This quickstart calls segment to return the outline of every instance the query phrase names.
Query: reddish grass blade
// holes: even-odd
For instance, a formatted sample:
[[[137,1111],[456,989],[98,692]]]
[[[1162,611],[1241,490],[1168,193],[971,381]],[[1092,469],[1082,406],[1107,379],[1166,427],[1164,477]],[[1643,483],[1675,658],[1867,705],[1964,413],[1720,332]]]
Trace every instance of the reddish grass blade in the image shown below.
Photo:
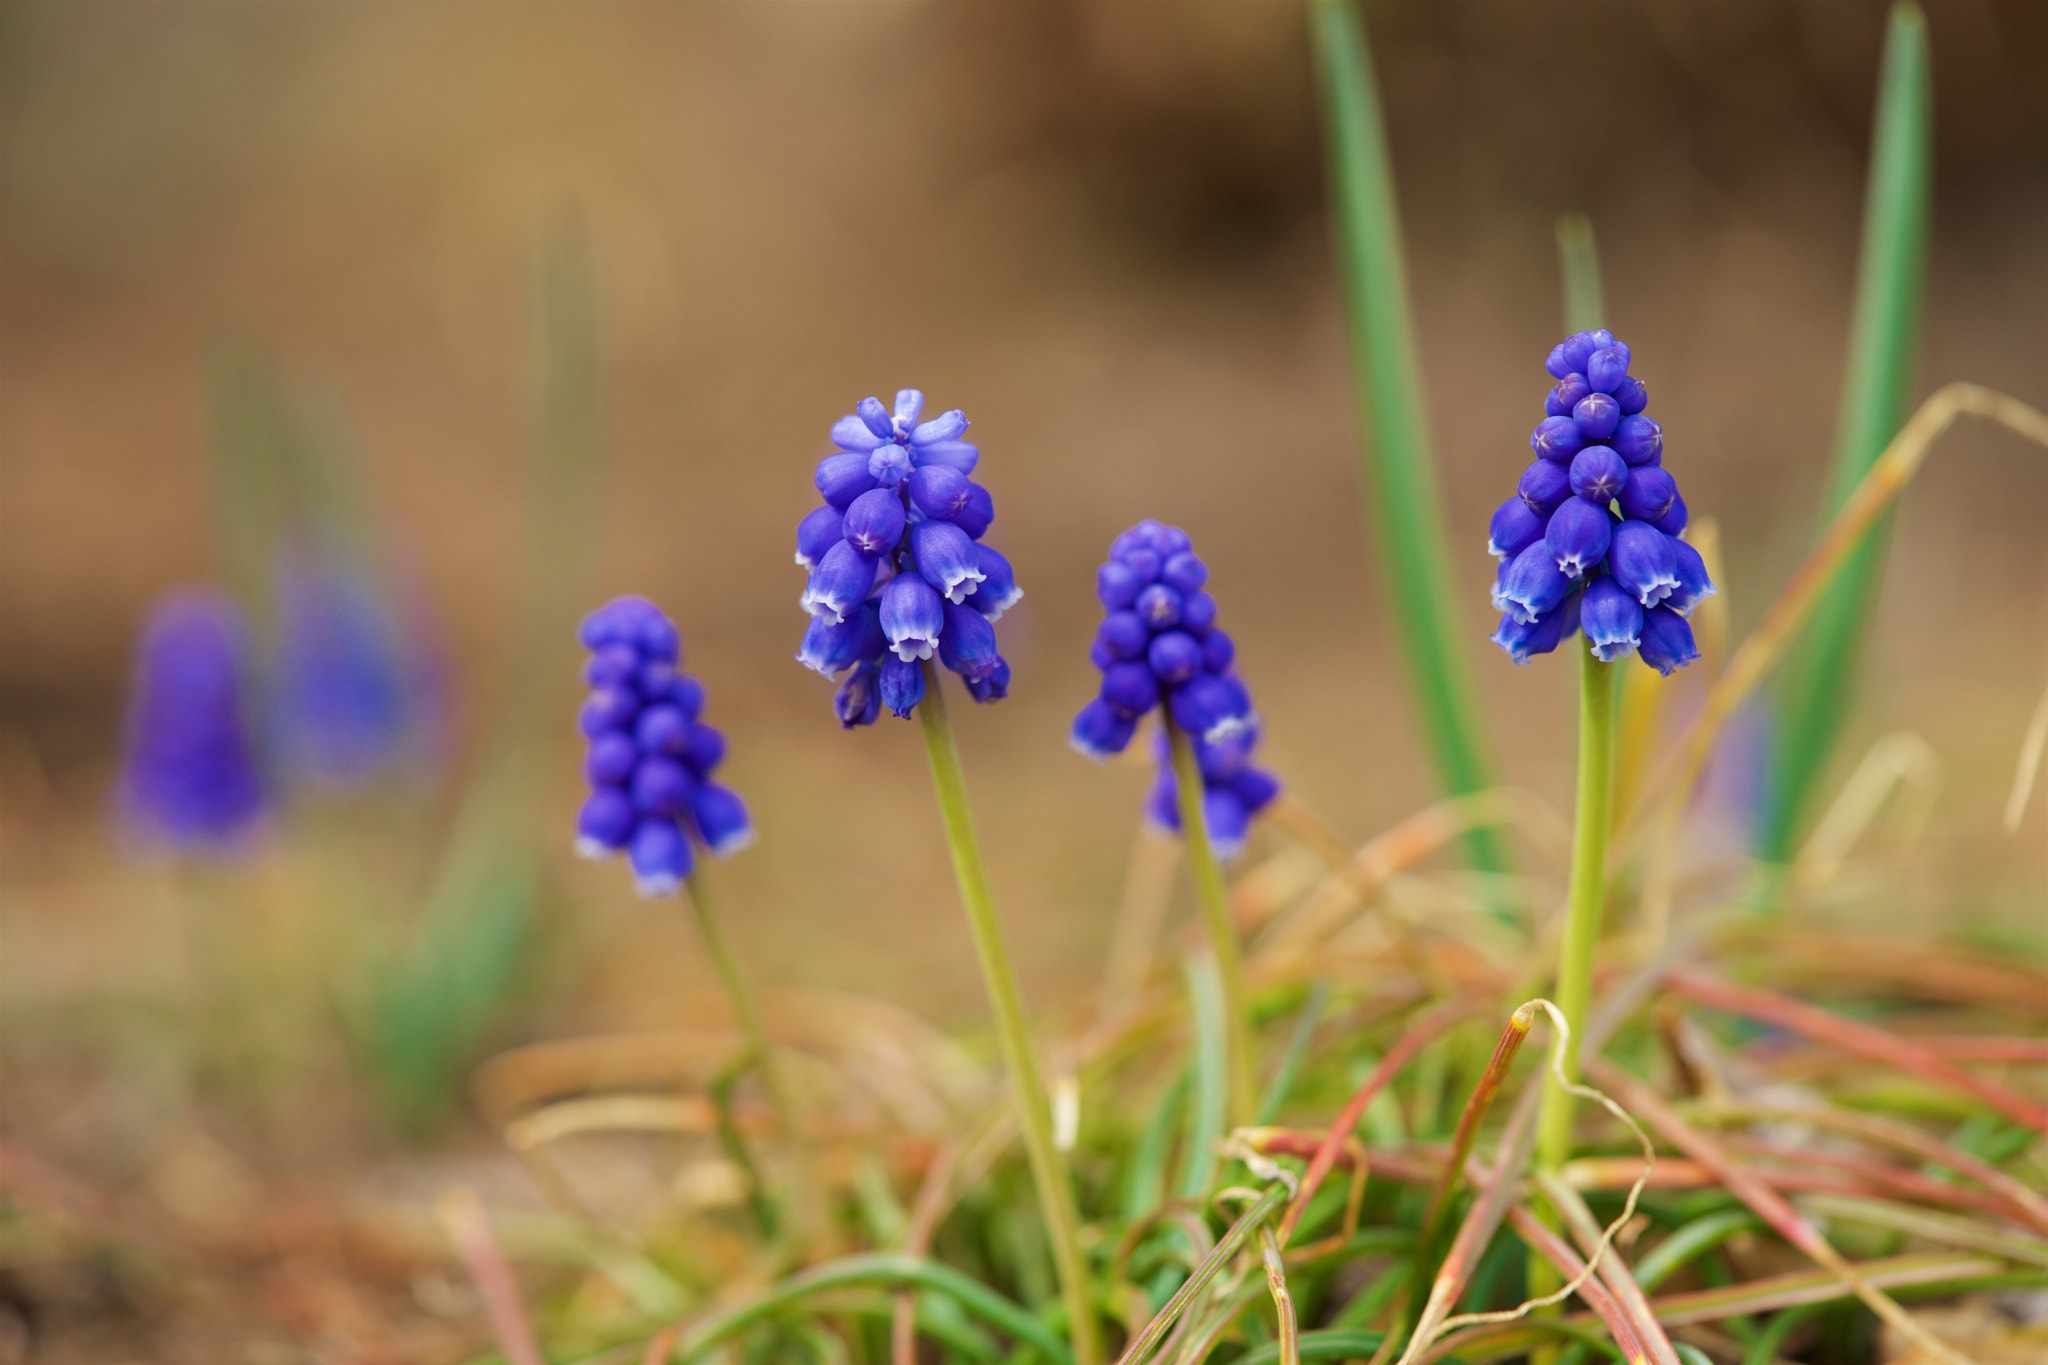
[[[1483,1074],[1467,1102],[1456,1129],[1450,1153],[1425,1212],[1416,1244],[1422,1252],[1433,1244],[1438,1222],[1447,1206],[1480,1125],[1503,1084],[1514,1059],[1531,1028],[1537,1007],[1531,1002],[1515,1009],[1499,1040]]]
[[[1322,1141],[1300,1183],[1299,1191],[1283,1219],[1277,1235],[1283,1248],[1290,1239],[1304,1210],[1330,1171],[1373,1097],[1391,1081],[1421,1048],[1450,1025],[1474,1010],[1474,1002],[1464,999],[1447,1002],[1420,1016],[1355,1092]]]
[[[545,1365],[525,1310],[512,1269],[499,1246],[488,1213],[477,1194],[459,1186],[446,1192],[437,1203],[436,1212],[455,1250],[472,1277],[484,1303],[490,1328],[509,1365]]]
[[[1634,1321],[1597,1277],[1586,1277],[1587,1265],[1553,1232],[1532,1215],[1526,1207],[1516,1206],[1508,1212],[1508,1222],[1528,1245],[1553,1264],[1567,1282],[1580,1281],[1576,1293],[1599,1315],[1629,1365],[1648,1365],[1650,1357]],[[1665,1348],[1669,1355],[1668,1365],[1677,1365],[1677,1358],[1666,1340]]]
[[[1598,1274],[1657,1365],[1681,1365],[1680,1359],[1652,1310],[1646,1297],[1617,1248],[1599,1259]],[[1560,1214],[1582,1253],[1589,1256],[1599,1255],[1603,1231],[1577,1192],[1548,1172],[1539,1172],[1536,1178],[1547,1199]],[[1580,1272],[1560,1265],[1569,1278]]]
[[[1790,1273],[1753,1280],[1737,1285],[1661,1296],[1652,1302],[1659,1320],[1667,1326],[1679,1326],[1839,1300],[1853,1292],[1829,1270]],[[1998,1276],[2008,1268],[2004,1262],[1986,1256],[1949,1253],[1919,1253],[1854,1263],[1855,1274],[1864,1283],[1880,1290],[1950,1284],[1961,1285]]]
[[[1732,1160],[1719,1144],[1687,1123],[1654,1090],[1602,1058],[1594,1057],[1586,1062],[1588,1073],[1597,1076],[1601,1086],[1617,1093],[1631,1110],[1641,1114],[1673,1145],[1714,1172],[1723,1186],[1791,1245],[1837,1276],[1879,1317],[1935,1357],[1955,1365],[1968,1365],[1968,1361],[1932,1335],[1888,1296],[1867,1282],[1785,1199]]]
[[[1934,1049],[1876,1027],[1771,991],[1734,984],[1695,973],[1677,972],[1667,979],[1668,988],[1697,1002],[1764,1022],[1898,1069],[1938,1085],[1967,1094],[2016,1121],[2048,1136],[2048,1106],[1963,1070]]]
[[[2011,1036],[1943,1036],[1918,1040],[1921,1044],[1954,1061],[2039,1066],[2048,1066],[2048,1038],[2031,1038]]]

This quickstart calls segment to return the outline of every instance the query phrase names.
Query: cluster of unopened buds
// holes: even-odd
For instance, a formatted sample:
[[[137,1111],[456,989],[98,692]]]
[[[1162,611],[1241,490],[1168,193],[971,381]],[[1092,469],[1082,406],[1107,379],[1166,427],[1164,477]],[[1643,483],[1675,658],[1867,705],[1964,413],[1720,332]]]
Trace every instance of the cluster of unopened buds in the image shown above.
[[[1502,616],[1493,640],[1518,663],[1549,652],[1583,628],[1593,656],[1609,662],[1634,654],[1666,675],[1699,657],[1686,616],[1714,590],[1699,552],[1680,538],[1688,512],[1671,475],[1663,467],[1662,426],[1644,414],[1648,392],[1629,372],[1630,349],[1603,329],[1575,334],[1553,349],[1545,365],[1555,382],[1530,441],[1537,458],[1521,475],[1518,492],[1492,515],[1488,549],[1500,562],[1492,603]]]
[[[578,636],[590,655],[584,674],[590,689],[579,716],[587,742],[585,771],[591,790],[579,817],[576,851],[594,859],[624,850],[642,895],[673,894],[694,868],[693,836],[712,854],[726,856],[752,841],[752,829],[746,806],[737,794],[710,779],[726,752],[722,733],[699,720],[705,698],[702,684],[679,671],[680,639],[671,620],[645,597],[623,596],[587,615]]]
[[[1147,519],[1118,536],[1097,575],[1097,595],[1106,610],[1089,655],[1103,679],[1097,696],[1080,711],[1073,724],[1070,742],[1082,753],[1100,759],[1125,750],[1143,717],[1159,706],[1193,742],[1203,777],[1205,821],[1219,856],[1229,857],[1241,847],[1251,816],[1269,804],[1279,792],[1277,780],[1248,763],[1258,735],[1257,719],[1248,690],[1234,668],[1234,643],[1216,624],[1217,603],[1205,589],[1209,573],[1184,530]],[[1147,809],[1154,822],[1174,832],[1181,829],[1174,772],[1163,728],[1159,736],[1160,773]]]
[[[969,477],[978,463],[978,448],[962,439],[969,420],[957,409],[920,423],[925,396],[916,389],[903,389],[889,408],[872,396],[832,426],[831,439],[838,451],[818,463],[814,482],[825,503],[806,516],[798,527],[795,560],[810,572],[800,603],[812,616],[796,658],[827,677],[844,676],[833,705],[843,727],[873,724],[883,706],[906,719],[925,695],[924,661],[933,659],[960,676],[977,703],[1006,696],[1011,670],[997,650],[992,623],[1023,595],[1006,558],[980,542],[995,517],[991,495]]]

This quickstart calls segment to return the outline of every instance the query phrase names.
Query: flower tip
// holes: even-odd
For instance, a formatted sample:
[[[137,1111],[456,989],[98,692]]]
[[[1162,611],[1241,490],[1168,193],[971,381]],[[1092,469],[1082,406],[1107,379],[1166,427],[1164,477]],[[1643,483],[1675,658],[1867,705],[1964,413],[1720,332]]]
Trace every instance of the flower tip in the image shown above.
[[[649,875],[635,874],[635,891],[641,898],[650,899],[673,897],[679,893],[682,883],[680,878],[668,873],[657,873]]]
[[[587,836],[577,836],[573,846],[575,855],[579,858],[590,861],[600,861],[612,855],[616,850],[597,839]]]
[[[721,836],[716,842],[708,842],[706,846],[713,855],[720,858],[730,857],[752,846],[756,841],[758,835],[750,825]]]

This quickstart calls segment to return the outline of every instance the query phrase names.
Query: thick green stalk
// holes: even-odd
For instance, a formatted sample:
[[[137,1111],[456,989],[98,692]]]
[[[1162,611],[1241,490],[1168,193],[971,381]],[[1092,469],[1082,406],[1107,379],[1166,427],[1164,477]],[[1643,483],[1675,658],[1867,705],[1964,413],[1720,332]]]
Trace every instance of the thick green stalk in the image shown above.
[[[1824,529],[1900,428],[1907,411],[1922,300],[1931,185],[1931,113],[1930,63],[1924,14],[1908,0],[1892,8],[1875,117],[1856,298],[1829,480],[1819,524]],[[1800,837],[1813,786],[1826,767],[1847,715],[1861,639],[1881,573],[1891,523],[1888,516],[1851,556],[1817,605],[1796,651],[1788,659],[1777,707],[1776,746],[1761,854],[1772,862],[1786,862]]]
[[[1230,1124],[1234,1127],[1250,1123],[1256,1102],[1251,1044],[1251,1022],[1240,946],[1223,873],[1208,834],[1199,765],[1190,737],[1169,717],[1165,717],[1176,777],[1178,809],[1196,898],[1222,987],[1226,1034]]]
[[[1361,25],[1346,0],[1312,0],[1312,26],[1319,58],[1338,264],[1351,344],[1354,384],[1360,412],[1360,468],[1368,520],[1427,747],[1444,788],[1461,795],[1493,785],[1492,769],[1477,710],[1462,629],[1467,616],[1448,555],[1406,283],[1398,210],[1376,87]],[[1487,827],[1466,835],[1468,857],[1483,872],[1504,872],[1509,863],[1496,831]]]
[[[1090,1304],[1086,1265],[1079,1244],[1079,1216],[1069,1173],[1054,1142],[1048,1096],[973,821],[957,746],[950,726],[938,668],[929,659],[923,664],[927,692],[918,709],[952,862],[1015,1091],[1022,1132],[1070,1322],[1075,1365],[1098,1365],[1102,1354],[1099,1327]]]
[[[1573,333],[1597,329],[1605,325],[1604,291],[1595,235],[1589,218],[1580,212],[1561,214],[1555,227],[1564,293],[1564,317],[1566,330]]]
[[[1615,665],[1598,660],[1583,650],[1580,714],[1580,746],[1569,887],[1555,998],[1573,1033],[1563,1061],[1566,1075],[1576,1081],[1589,1001],[1595,952],[1600,936],[1605,890],[1605,862],[1609,831],[1616,688]],[[1539,1170],[1557,1170],[1570,1157],[1573,1097],[1554,1086],[1545,1086],[1539,1120],[1537,1159]]]

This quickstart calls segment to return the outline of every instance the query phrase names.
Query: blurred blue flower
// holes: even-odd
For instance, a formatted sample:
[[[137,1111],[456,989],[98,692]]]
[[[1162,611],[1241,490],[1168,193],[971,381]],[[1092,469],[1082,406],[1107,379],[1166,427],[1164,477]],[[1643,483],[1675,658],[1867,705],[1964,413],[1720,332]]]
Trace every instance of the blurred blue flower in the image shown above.
[[[118,805],[127,824],[142,836],[187,851],[224,851],[246,841],[266,810],[265,789],[257,765],[250,724],[245,630],[238,612],[225,597],[212,591],[189,590],[168,594],[153,607],[137,648],[127,720],[125,755],[118,786]]]
[[[991,496],[970,478],[978,462],[978,448],[962,439],[969,423],[958,409],[922,422],[923,393],[905,388],[890,407],[870,396],[831,427],[836,452],[818,463],[814,483],[826,505],[807,514],[798,527],[796,561],[810,573],[799,604],[813,616],[796,659],[828,677],[842,677],[832,705],[844,728],[873,724],[885,706],[896,716],[908,718],[925,695],[921,661],[932,658],[961,676],[976,702],[996,701],[1008,693],[1009,667],[997,651],[991,624],[1022,596],[1008,560],[979,542],[995,516]]]
[[[1663,434],[1658,422],[1643,415],[1648,390],[1628,373],[1631,351],[1604,329],[1574,334],[1552,350],[1545,365],[1555,382],[1530,441],[1537,458],[1520,476],[1516,494],[1490,520],[1488,551],[1502,562],[1493,589],[1493,607],[1503,615],[1492,638],[1518,665],[1554,649],[1584,628],[1594,656],[1610,662],[1634,653],[1666,675],[1698,657],[1684,615],[1715,590],[1697,552],[1677,538],[1686,525],[1686,509],[1675,482],[1662,466]]]
[[[694,867],[692,837],[715,856],[727,856],[752,842],[753,832],[743,800],[710,778],[726,752],[722,733],[699,720],[705,695],[699,682],[679,672],[680,640],[674,625],[648,598],[622,595],[587,615],[578,639],[591,653],[584,672],[590,690],[579,716],[588,743],[584,772],[592,790],[579,815],[576,849],[583,856],[597,858],[625,851],[641,895],[673,895]]]
[[[1204,817],[1212,848],[1218,858],[1229,861],[1243,851],[1252,818],[1272,803],[1281,790],[1279,780],[1250,762],[1259,737],[1256,721],[1213,743],[1195,738],[1195,754],[1202,776]],[[1163,727],[1155,737],[1158,772],[1145,810],[1152,824],[1170,833],[1180,834],[1179,787]]]

